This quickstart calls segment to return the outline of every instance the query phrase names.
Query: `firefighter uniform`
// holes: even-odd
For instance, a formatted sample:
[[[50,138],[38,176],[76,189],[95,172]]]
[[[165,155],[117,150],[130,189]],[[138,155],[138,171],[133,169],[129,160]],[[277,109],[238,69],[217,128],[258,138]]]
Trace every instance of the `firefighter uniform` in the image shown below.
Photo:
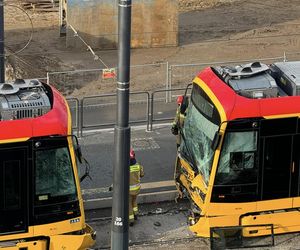
[[[130,170],[130,181],[129,200],[129,221],[130,225],[133,225],[135,219],[137,219],[138,209],[137,201],[137,197],[141,189],[140,178],[144,176],[144,171],[142,165],[138,164],[136,161],[131,159]]]
[[[173,134],[176,135],[176,142],[178,148],[181,142],[181,138],[180,131],[182,129],[184,121],[185,115],[180,113],[181,105],[182,104],[179,104],[177,110],[176,109],[176,114],[174,120],[172,124],[172,129],[171,129]]]

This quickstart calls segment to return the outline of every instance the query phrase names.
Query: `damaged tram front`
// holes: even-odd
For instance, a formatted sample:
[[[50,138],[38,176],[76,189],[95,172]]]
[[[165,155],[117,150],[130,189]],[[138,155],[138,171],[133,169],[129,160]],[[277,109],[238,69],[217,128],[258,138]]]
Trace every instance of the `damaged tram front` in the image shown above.
[[[224,227],[236,227],[251,226],[243,229],[243,236],[257,236],[300,231],[300,120],[300,62],[280,62],[269,65],[256,62],[234,67],[229,66],[211,67],[205,69],[194,79],[192,93],[188,103],[186,96],[180,111],[185,114],[184,124],[180,131],[182,140],[178,151],[175,169],[175,181],[180,195],[189,197],[191,204],[189,222],[191,230],[200,236],[210,237],[211,228]]]

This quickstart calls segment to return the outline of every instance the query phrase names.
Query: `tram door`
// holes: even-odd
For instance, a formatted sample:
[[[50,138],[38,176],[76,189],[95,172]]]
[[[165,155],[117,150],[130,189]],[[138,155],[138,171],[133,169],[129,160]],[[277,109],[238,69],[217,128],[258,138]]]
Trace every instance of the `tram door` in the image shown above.
[[[299,192],[299,172],[300,136],[297,132],[297,119],[293,118],[283,119],[265,121],[262,127],[261,148],[261,177],[261,184],[262,190],[261,195],[262,200],[274,199],[292,197],[298,196]]]
[[[300,152],[300,135],[298,134],[293,137],[293,160],[291,170],[291,197],[296,197],[300,195]]]
[[[18,148],[16,149],[0,149],[0,235],[4,234],[8,234],[19,233],[27,231],[28,218],[27,203],[27,180],[28,176],[27,171],[26,155],[27,151],[26,148]]]
[[[269,199],[286,198],[290,196],[290,174],[291,170],[292,158],[292,136],[275,136],[277,137],[264,138],[264,153],[263,162],[262,195],[262,199],[265,200]]]

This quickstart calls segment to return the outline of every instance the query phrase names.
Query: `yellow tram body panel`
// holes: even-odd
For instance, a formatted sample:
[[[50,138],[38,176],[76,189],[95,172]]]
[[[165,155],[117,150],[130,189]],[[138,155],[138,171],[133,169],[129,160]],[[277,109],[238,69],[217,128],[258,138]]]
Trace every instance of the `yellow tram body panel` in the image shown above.
[[[37,80],[19,80],[19,85],[15,83],[8,83],[15,86],[16,92],[6,94],[14,96],[14,100],[19,100],[19,107],[25,107],[24,110],[9,110],[10,105],[6,105],[7,112],[1,113],[0,127],[2,132],[0,136],[0,178],[15,188],[10,188],[8,184],[0,186],[1,201],[0,206],[2,225],[0,223],[0,249],[7,250],[18,250],[22,249],[35,250],[55,250],[60,249],[81,250],[88,249],[95,244],[96,232],[86,223],[77,164],[79,157],[79,151],[75,151],[74,144],[77,139],[73,140],[70,109],[64,97],[54,88]],[[24,101],[19,95],[38,96],[38,102],[33,98]],[[5,193],[11,200],[5,200]],[[18,195],[10,195],[11,190]],[[10,170],[17,165],[14,171]],[[41,168],[45,172],[39,172]],[[6,213],[7,217],[2,215]]]
[[[0,243],[0,250],[19,250],[23,248],[30,250],[45,250],[70,249],[83,250],[88,249],[95,244],[95,240],[92,239],[91,235],[93,232],[91,228],[87,224],[87,227],[83,231],[85,232],[81,235],[78,235],[58,234],[45,237],[41,237],[45,239],[30,240],[22,242],[13,243],[12,241]],[[4,246],[9,245],[11,246]]]
[[[199,236],[210,237],[211,228],[226,227],[242,227],[243,235],[248,237],[295,232],[300,231],[300,155],[297,150],[300,146],[300,91],[293,88],[293,84],[282,84],[292,80],[286,76],[292,72],[297,75],[300,70],[300,62],[281,62],[270,65],[255,63],[237,66],[211,67],[205,69],[194,79],[191,100],[182,102],[189,105],[183,110],[186,118],[181,129],[182,141],[177,153],[175,172],[175,183],[180,194],[186,194],[191,202],[190,230]]]

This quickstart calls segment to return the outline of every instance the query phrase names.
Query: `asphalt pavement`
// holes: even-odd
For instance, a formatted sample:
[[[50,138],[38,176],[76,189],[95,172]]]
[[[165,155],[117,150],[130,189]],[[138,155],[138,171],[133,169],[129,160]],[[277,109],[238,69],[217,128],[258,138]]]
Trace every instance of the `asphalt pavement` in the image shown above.
[[[160,187],[160,190],[168,190],[167,185],[161,186],[161,183],[169,182],[173,180],[175,157],[176,159],[176,141],[174,135],[171,134],[170,130],[171,124],[162,124],[160,125],[155,125],[152,132],[147,132],[145,126],[136,126],[131,128],[131,144],[135,151],[137,160],[144,167],[145,175],[142,181],[143,184],[151,188],[148,190],[143,190],[143,192],[149,192],[156,188],[149,183],[158,183]],[[105,188],[111,185],[113,180],[114,150],[114,129],[105,129],[107,130],[93,131],[85,134],[80,140],[83,155],[88,161],[90,165],[90,175],[92,179],[86,178],[82,183],[82,187],[85,199],[92,199],[110,196],[112,195]],[[83,175],[85,168],[84,164],[80,168],[80,175]],[[174,185],[170,186],[174,189]]]

